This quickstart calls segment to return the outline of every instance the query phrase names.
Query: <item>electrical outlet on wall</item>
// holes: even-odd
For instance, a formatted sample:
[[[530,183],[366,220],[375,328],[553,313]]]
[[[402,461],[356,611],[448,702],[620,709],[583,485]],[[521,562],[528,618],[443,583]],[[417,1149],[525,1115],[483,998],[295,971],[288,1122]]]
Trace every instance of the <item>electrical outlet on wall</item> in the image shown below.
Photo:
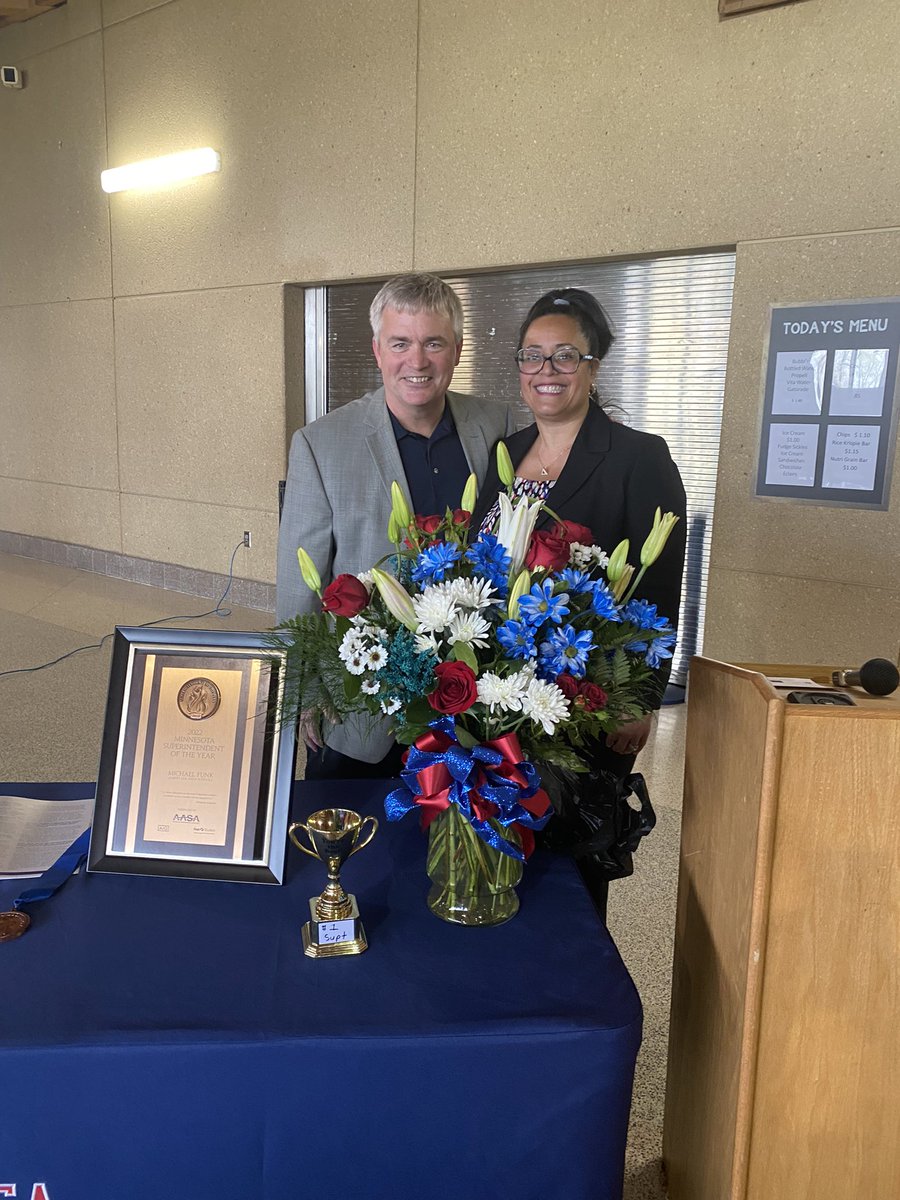
[[[251,531],[245,530],[243,533],[243,545],[249,549],[252,545],[252,538]]]

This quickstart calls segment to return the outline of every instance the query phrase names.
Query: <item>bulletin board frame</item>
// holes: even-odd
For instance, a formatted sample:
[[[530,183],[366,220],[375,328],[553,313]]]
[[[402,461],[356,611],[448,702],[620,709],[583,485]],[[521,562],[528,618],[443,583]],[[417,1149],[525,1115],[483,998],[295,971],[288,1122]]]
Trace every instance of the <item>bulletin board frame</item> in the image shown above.
[[[885,511],[888,507],[898,424],[897,376],[900,357],[900,298],[771,305],[768,337],[764,357],[763,395],[755,495],[817,504]]]

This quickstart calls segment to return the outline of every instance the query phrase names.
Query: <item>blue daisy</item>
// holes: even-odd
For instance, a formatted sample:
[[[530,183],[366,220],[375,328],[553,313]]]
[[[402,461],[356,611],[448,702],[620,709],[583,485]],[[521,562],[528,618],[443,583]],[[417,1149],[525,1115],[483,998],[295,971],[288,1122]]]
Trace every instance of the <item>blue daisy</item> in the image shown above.
[[[596,581],[593,585],[592,609],[600,617],[613,622],[621,622],[622,616],[617,606],[612,592],[608,585],[602,581]]]
[[[547,622],[559,623],[570,613],[567,604],[570,596],[565,592],[553,597],[553,580],[547,580],[532,586],[530,592],[519,599],[519,613],[524,620],[536,630]]]
[[[652,630],[665,630],[668,626],[668,618],[658,616],[656,605],[643,600],[633,599],[624,607],[622,615],[623,619],[636,625],[641,629]]]
[[[658,668],[664,659],[671,659],[676,639],[675,631],[671,631],[663,636],[652,641],[647,651],[645,661],[652,668]]]
[[[497,627],[497,639],[506,653],[506,657],[514,659],[518,658],[527,659],[535,657],[536,651],[534,636],[534,630],[524,622],[509,620]]]
[[[594,581],[588,573],[568,566],[558,574],[557,579],[563,583],[571,594],[579,594],[589,592],[594,588]]]
[[[446,571],[458,561],[460,556],[459,548],[456,544],[439,541],[431,545],[421,552],[412,571],[412,578],[416,583],[427,584],[444,580]]]
[[[588,656],[594,645],[591,630],[578,631],[571,625],[567,624],[551,631],[547,641],[540,646],[540,665],[542,673],[546,672],[551,679],[564,672],[569,672],[575,679],[584,677]]]

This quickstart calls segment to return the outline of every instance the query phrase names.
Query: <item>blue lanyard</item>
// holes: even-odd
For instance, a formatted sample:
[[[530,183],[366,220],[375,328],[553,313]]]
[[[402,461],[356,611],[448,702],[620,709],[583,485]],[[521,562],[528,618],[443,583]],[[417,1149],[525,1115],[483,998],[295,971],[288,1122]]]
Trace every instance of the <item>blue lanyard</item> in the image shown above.
[[[76,840],[40,877],[35,886],[23,891],[13,902],[13,909],[18,910],[24,906],[37,904],[51,897],[81,865],[87,856],[91,831],[89,826]]]

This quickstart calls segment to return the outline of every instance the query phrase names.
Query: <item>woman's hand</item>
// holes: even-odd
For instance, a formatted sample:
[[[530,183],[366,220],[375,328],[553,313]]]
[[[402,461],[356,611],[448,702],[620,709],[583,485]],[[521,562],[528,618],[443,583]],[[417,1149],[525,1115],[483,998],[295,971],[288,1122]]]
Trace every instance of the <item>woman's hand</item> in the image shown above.
[[[607,735],[606,743],[608,747],[617,753],[624,755],[637,754],[645,746],[652,728],[653,714],[648,714],[642,719],[624,724],[614,732]]]

